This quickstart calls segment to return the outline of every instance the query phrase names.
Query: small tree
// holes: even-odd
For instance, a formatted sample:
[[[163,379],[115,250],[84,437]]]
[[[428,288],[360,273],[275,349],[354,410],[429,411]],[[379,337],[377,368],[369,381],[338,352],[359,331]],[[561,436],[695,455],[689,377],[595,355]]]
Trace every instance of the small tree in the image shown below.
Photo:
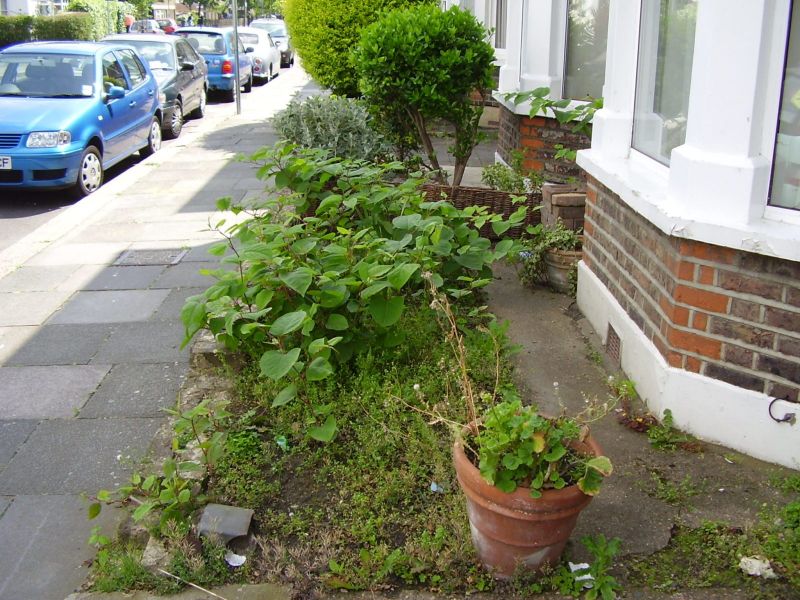
[[[456,7],[444,12],[434,6],[423,5],[387,13],[375,23],[364,29],[355,56],[361,90],[368,101],[380,111],[389,114],[405,113],[413,123],[420,141],[430,161],[431,168],[442,173],[427,128],[431,119],[442,119],[453,126],[456,140],[450,150],[456,159],[453,186],[459,185],[469,157],[478,139],[478,127],[486,92],[492,84],[493,47],[488,43],[488,33],[473,15]]]

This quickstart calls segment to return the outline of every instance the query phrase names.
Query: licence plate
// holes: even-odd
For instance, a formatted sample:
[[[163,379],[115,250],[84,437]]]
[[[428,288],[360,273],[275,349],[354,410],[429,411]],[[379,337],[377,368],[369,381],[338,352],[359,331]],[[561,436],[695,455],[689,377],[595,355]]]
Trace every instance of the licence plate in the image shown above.
[[[11,157],[7,156],[0,156],[0,170],[11,170],[12,168],[12,162]]]

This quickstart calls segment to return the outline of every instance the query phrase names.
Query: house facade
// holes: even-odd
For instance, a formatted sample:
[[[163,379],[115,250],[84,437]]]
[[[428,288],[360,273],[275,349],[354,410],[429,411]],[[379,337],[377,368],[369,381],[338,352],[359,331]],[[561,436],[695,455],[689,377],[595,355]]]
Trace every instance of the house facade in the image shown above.
[[[605,107],[595,115],[590,147],[577,153],[586,193],[584,261],[579,266],[578,305],[656,416],[670,408],[677,426],[697,436],[779,464],[800,469],[800,183],[800,4],[787,0],[751,0],[731,6],[729,0],[507,0],[506,41],[496,99],[502,103],[499,156],[519,147],[528,149],[528,164],[554,179],[572,175],[550,161],[554,143],[581,146],[568,129],[505,100],[503,93],[549,86],[552,97],[574,99],[603,95]]]

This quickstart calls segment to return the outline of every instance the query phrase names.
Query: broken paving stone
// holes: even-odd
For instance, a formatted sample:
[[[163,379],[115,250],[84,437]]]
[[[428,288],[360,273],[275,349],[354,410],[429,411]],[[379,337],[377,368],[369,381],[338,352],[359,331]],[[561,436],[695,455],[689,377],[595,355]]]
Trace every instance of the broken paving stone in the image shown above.
[[[765,579],[773,579],[777,577],[772,568],[769,560],[759,556],[749,556],[741,558],[739,565],[740,568],[745,574],[753,576],[761,577]]]
[[[141,563],[145,568],[153,570],[159,568],[164,568],[168,563],[170,559],[170,555],[161,541],[151,536],[143,553]]]
[[[254,512],[250,509],[246,509],[232,506],[216,504],[208,504],[204,509],[197,528],[198,535],[217,539],[224,544],[235,538],[247,535]]]

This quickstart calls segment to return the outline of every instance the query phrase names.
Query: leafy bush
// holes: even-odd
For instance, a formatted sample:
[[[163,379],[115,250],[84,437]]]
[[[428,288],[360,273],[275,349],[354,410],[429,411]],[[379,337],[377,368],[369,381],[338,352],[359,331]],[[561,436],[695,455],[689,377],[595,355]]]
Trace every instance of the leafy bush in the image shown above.
[[[405,113],[413,123],[433,170],[439,172],[440,168],[427,127],[430,120],[441,119],[453,126],[456,141],[450,149],[456,160],[453,185],[459,184],[471,152],[479,138],[478,126],[484,105],[473,103],[472,94],[476,91],[481,97],[492,84],[494,50],[487,40],[487,32],[472,14],[455,7],[443,12],[437,6],[424,5],[387,13],[363,31],[358,49],[355,54],[360,86],[365,98],[380,111],[391,114]]]
[[[562,250],[567,251],[580,249],[582,242],[580,232],[565,227],[562,221],[558,220],[554,226],[547,226],[542,223],[528,227],[521,241],[524,249],[520,256],[522,264],[522,269],[519,275],[521,280],[526,284],[547,283],[547,275],[545,261],[545,254],[550,250]]]
[[[432,0],[349,0],[345,2],[338,0],[285,0],[284,14],[293,45],[303,62],[304,69],[320,84],[339,94],[353,96],[358,95],[358,82],[350,52],[357,44],[363,27],[375,21],[382,10],[409,6],[420,3],[433,4]]]
[[[387,156],[390,152],[390,146],[372,126],[372,119],[363,101],[339,96],[315,96],[305,99],[295,98],[271,120],[280,137],[300,146],[327,149],[335,156],[357,159],[373,160]]]
[[[495,163],[483,168],[480,181],[491,188],[509,193],[524,194],[540,191],[543,181],[543,177],[540,173],[532,172],[526,174],[523,170],[522,166],[525,154],[519,150],[511,151],[511,165],[507,166],[501,163]]]
[[[134,10],[131,4],[125,2],[102,0],[70,0],[67,10],[76,12],[87,13],[91,18],[91,38],[81,38],[98,40],[111,33],[125,32],[123,20],[125,14]]]
[[[498,234],[525,218],[524,207],[506,221],[478,206],[460,210],[445,202],[426,202],[419,188],[421,180],[411,178],[395,185],[389,181],[402,164],[375,165],[367,162],[328,157],[323,151],[283,145],[255,152],[251,159],[260,165],[259,178],[274,178],[277,188],[290,190],[249,211],[250,217],[224,231],[228,240],[212,249],[220,256],[230,248],[234,255],[222,260],[236,268],[214,274],[219,280],[201,295],[189,298],[182,312],[187,343],[196,332],[205,327],[230,348],[244,350],[258,360],[262,376],[285,384],[272,402],[273,406],[285,405],[297,396],[299,380],[319,381],[331,376],[337,363],[345,362],[357,351],[374,345],[393,346],[403,338],[403,332],[395,328],[404,311],[407,296],[423,290],[423,274],[453,297],[463,297],[491,281],[490,265],[516,248],[516,241],[500,241],[493,249],[488,239],[480,237],[477,228],[490,221]],[[329,442],[336,432],[335,418],[322,414],[307,432],[316,439]],[[245,212],[225,198],[218,207],[240,215]]]
[[[34,37],[39,40],[95,40],[94,27],[94,19],[90,14],[82,13],[63,13],[52,17],[36,17],[34,24]]]
[[[21,42],[27,41],[31,39],[31,32],[33,25],[34,17],[25,15],[19,16],[0,16],[0,49]]]

